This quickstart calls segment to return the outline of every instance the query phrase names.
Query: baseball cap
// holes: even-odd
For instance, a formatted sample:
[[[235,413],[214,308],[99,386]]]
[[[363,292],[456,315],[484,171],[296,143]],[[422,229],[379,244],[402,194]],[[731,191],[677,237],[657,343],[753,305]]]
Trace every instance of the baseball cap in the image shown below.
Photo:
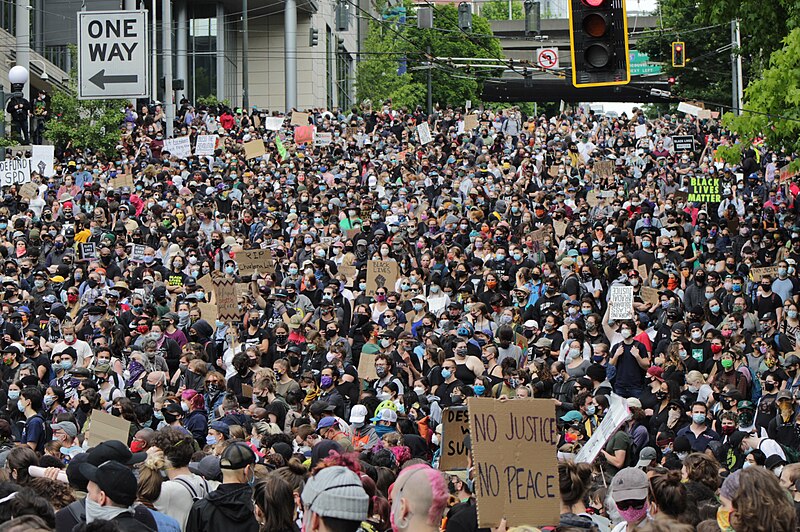
[[[647,476],[642,470],[637,467],[628,467],[619,471],[612,480],[611,486],[611,490],[612,497],[615,502],[634,500],[642,500],[647,499],[649,483]]]
[[[128,447],[120,441],[116,440],[109,440],[99,444],[88,451],[88,457],[87,462],[92,465],[98,466],[108,461],[113,461],[128,465],[133,465],[141,462],[145,460],[147,456],[146,452],[132,453]]]
[[[577,422],[582,420],[582,416],[580,412],[576,410],[571,410],[564,415],[559,418],[563,421],[570,423]]]
[[[649,446],[642,449],[639,456],[639,460],[635,467],[640,468],[648,466],[651,462],[657,458],[656,452],[654,448]]]
[[[120,463],[112,460],[104,462],[98,466],[88,463],[80,464],[80,471],[86,479],[95,483],[115,504],[127,507],[133,504],[136,500],[137,488],[137,481],[135,476],[131,469]]]
[[[334,417],[330,416],[324,418],[320,420],[317,426],[317,430],[329,428],[335,425],[338,425],[338,420]]]
[[[203,477],[207,480],[221,481],[221,476],[220,459],[216,456],[211,455],[203,457],[199,462],[190,462],[188,466],[189,470],[193,473]]]
[[[73,423],[69,421],[63,421],[58,423],[52,424],[50,426],[52,430],[61,430],[65,433],[71,438],[75,438],[77,435],[77,426]]]
[[[380,410],[378,415],[370,420],[374,422],[384,421],[394,423],[397,421],[397,413],[393,410],[389,408],[384,408]]]
[[[252,465],[256,463],[256,455],[250,447],[241,443],[232,443],[223,451],[220,460],[220,468],[232,470],[242,469],[248,465]]]
[[[660,382],[664,382],[663,374],[664,372],[663,368],[656,366],[650,366],[647,371],[648,375],[653,377]]]
[[[306,483],[301,496],[303,502],[310,511],[320,516],[351,521],[362,521],[367,518],[369,503],[369,497],[365,491],[358,475],[349,469],[341,466],[332,466],[323,469],[316,474]]]
[[[351,410],[350,417],[349,419],[350,423],[363,423],[365,420],[368,413],[368,410],[366,406],[361,404],[358,404],[353,406]]]
[[[325,412],[332,412],[336,409],[334,406],[323,400],[316,401],[310,406],[309,411],[313,416],[318,416]]]

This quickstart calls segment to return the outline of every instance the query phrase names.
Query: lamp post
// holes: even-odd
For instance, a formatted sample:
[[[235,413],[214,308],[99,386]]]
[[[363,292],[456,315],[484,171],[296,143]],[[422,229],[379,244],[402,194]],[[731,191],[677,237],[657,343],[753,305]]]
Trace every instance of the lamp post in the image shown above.
[[[9,70],[8,77],[11,87],[11,93],[6,94],[3,85],[0,83],[0,101],[2,101],[3,111],[3,117],[0,121],[0,138],[5,138],[6,130],[5,111],[8,100],[12,98],[24,98],[23,88],[29,79],[29,72],[25,67],[17,65],[13,67]]]

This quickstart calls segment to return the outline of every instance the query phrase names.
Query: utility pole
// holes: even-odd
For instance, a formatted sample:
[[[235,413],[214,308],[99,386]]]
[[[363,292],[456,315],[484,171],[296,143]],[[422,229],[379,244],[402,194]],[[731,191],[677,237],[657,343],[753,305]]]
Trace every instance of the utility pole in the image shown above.
[[[250,108],[249,101],[249,67],[248,63],[249,53],[248,4],[248,0],[242,0],[242,25],[243,29],[242,52],[242,64],[243,86],[243,112],[248,113]]]
[[[285,0],[284,7],[284,37],[285,59],[285,101],[286,113],[297,107],[297,9],[296,0]]]
[[[163,72],[165,81],[164,100],[166,123],[166,131],[165,138],[169,138],[173,136],[175,113],[173,101],[174,96],[172,87],[173,77],[173,68],[172,61],[173,57],[172,48],[172,0],[162,0],[162,50]]]
[[[433,113],[432,104],[432,69],[433,67],[431,59],[431,49],[429,44],[427,47],[427,112],[428,117]]]
[[[731,21],[731,35],[732,49],[731,56],[732,78],[732,107],[737,115],[741,114],[743,94],[742,65],[740,50],[741,45],[740,28],[739,20],[735,19]]]
[[[15,61],[16,65],[24,67],[30,73],[30,57],[31,53],[30,46],[30,0],[17,0],[16,5],[16,47],[15,51],[16,55]],[[30,94],[30,88],[32,84],[29,80],[22,89],[24,99],[31,101]]]

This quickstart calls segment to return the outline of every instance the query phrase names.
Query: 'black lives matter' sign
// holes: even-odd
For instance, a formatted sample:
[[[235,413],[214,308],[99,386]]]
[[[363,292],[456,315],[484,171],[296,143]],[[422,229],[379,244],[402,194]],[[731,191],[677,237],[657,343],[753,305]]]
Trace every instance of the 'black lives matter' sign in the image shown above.
[[[718,203],[721,201],[720,192],[720,183],[719,179],[710,177],[691,177],[689,184],[689,191],[687,201],[691,202],[706,203]]]

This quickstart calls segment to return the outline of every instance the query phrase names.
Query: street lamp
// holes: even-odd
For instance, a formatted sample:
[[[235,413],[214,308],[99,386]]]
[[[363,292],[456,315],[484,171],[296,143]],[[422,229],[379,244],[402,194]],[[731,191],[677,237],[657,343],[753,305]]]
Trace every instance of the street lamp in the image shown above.
[[[2,101],[3,113],[2,120],[0,120],[0,138],[5,138],[6,131],[5,112],[8,100],[12,98],[24,98],[24,85],[29,81],[29,72],[24,66],[16,65],[9,70],[8,77],[11,87],[11,93],[6,95],[3,85],[0,83],[0,101]]]

